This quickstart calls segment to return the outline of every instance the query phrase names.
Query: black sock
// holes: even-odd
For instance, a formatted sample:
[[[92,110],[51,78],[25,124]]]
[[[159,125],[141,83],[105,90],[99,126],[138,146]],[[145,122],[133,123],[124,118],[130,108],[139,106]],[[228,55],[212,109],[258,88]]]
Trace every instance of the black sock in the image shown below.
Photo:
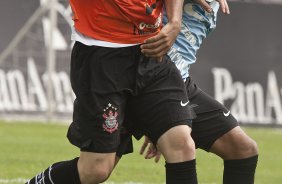
[[[197,179],[196,166],[196,161],[194,158],[194,160],[182,162],[180,163],[166,163],[166,184],[196,184],[198,183]]]
[[[76,158],[72,160],[59,162],[52,165],[44,171],[41,173],[37,175],[28,182],[26,184],[74,184],[81,184],[80,181],[77,166],[78,158]]]
[[[224,169],[223,184],[254,184],[254,177],[258,159],[258,155],[248,158],[235,160],[225,160],[224,163]]]

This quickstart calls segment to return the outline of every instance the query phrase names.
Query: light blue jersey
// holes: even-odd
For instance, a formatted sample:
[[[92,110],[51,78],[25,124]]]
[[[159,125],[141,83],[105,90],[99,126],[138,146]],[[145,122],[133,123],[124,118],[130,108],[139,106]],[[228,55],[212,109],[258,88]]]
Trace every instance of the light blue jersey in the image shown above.
[[[211,31],[215,29],[216,25],[216,18],[219,7],[219,3],[216,1],[209,1],[212,8],[214,12],[210,13],[206,12],[201,6],[195,3],[191,0],[185,0],[183,10],[182,23],[181,30],[174,44],[168,53],[172,60],[180,71],[183,79],[185,80],[189,75],[189,69],[191,64],[195,63],[196,59],[196,54],[203,40]],[[167,22],[167,18],[165,12],[163,21],[165,25]]]

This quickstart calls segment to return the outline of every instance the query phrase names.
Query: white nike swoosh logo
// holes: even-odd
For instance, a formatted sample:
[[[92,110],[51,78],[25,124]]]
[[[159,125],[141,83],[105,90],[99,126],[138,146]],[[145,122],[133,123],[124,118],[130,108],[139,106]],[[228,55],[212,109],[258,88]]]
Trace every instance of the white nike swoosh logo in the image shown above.
[[[184,104],[181,100],[180,104],[182,107],[186,106],[189,102],[189,100],[185,103]]]
[[[226,117],[230,115],[230,111],[226,112],[228,113],[223,112],[223,115]]]

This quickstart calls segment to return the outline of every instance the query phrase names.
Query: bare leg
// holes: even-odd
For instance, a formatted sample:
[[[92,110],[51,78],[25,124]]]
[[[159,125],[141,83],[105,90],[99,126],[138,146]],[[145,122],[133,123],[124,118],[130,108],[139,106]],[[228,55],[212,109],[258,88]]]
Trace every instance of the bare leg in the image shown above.
[[[170,129],[162,135],[159,139],[157,143],[157,147],[163,155],[166,161],[166,184],[197,184],[196,164],[195,159],[195,144],[190,134],[192,129],[186,125],[180,125]]]
[[[80,179],[82,184],[96,184],[100,183],[104,181],[108,178],[112,171],[114,167],[115,161],[115,153],[99,153],[85,152],[81,152],[80,157],[78,161],[78,170]]]
[[[240,127],[236,127],[218,139],[213,145],[210,151],[216,154],[221,157],[224,161],[223,184],[254,184],[255,173],[258,157],[258,150],[256,142],[246,135],[244,131]]]
[[[242,159],[257,155],[258,154],[258,150],[256,142],[252,140],[239,126],[234,128],[215,141],[210,150],[213,153],[219,156],[223,159],[225,160]]]

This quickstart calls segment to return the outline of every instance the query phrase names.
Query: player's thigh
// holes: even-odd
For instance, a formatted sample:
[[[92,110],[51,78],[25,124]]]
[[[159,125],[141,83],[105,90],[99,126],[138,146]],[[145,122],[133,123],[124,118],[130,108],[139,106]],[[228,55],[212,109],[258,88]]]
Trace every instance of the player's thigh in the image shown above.
[[[141,84],[141,89],[137,96],[134,96],[127,101],[126,117],[132,126],[125,126],[131,130],[136,130],[147,136],[156,146],[160,137],[166,134],[172,130],[177,129],[177,131],[173,131],[173,136],[168,136],[167,139],[172,147],[171,152],[175,150],[182,152],[189,146],[187,140],[190,135],[190,130],[189,125],[191,125],[191,121],[194,117],[194,113],[189,105],[189,101],[183,81],[179,72],[174,63],[171,62],[169,57],[164,57],[162,62],[158,63],[154,60],[149,59],[140,65],[139,70],[139,79],[138,83]],[[166,143],[161,145],[166,146]],[[182,127],[184,128],[177,128]]]
[[[183,81],[179,72],[174,63],[171,62],[169,57],[164,57],[162,63],[157,63],[153,58],[140,63],[138,77],[139,78],[138,82],[140,89],[138,94],[128,99],[125,114],[128,124],[124,126],[134,133],[136,130],[149,137],[152,142],[156,145],[157,141],[161,135],[171,128],[180,125],[189,125],[194,117],[195,117],[193,111],[189,105],[189,101]]]
[[[217,101],[199,88],[191,78],[188,78],[185,84],[190,98],[191,105],[193,106],[197,116],[193,121],[192,131],[191,135],[195,142],[197,148],[200,148],[206,151],[210,151],[220,156],[224,159],[229,159],[244,158],[258,154],[257,153],[257,146],[255,142],[237,125],[239,125],[236,119],[232,115],[228,109],[222,104]]]
[[[235,118],[230,114],[226,117],[224,114],[225,110],[214,110],[216,111],[207,112],[199,114],[197,114],[197,118],[193,121],[192,127],[192,131],[191,135],[195,142],[196,146],[196,148],[200,148],[208,152],[210,151],[210,149],[214,143],[214,142],[227,133],[233,129],[238,126],[238,124]]]
[[[196,113],[197,117],[193,121],[192,127],[192,131],[191,135],[195,142],[197,148],[200,148],[206,151],[209,151],[214,142],[219,138],[231,130],[238,125],[237,121],[226,107],[217,101],[209,95],[200,89],[190,77],[186,81],[186,88],[190,99],[190,103]]]
[[[210,150],[212,152],[224,159],[241,159],[256,155],[257,153],[257,147],[255,141],[251,138],[238,126],[237,126],[216,140],[212,146]]]

